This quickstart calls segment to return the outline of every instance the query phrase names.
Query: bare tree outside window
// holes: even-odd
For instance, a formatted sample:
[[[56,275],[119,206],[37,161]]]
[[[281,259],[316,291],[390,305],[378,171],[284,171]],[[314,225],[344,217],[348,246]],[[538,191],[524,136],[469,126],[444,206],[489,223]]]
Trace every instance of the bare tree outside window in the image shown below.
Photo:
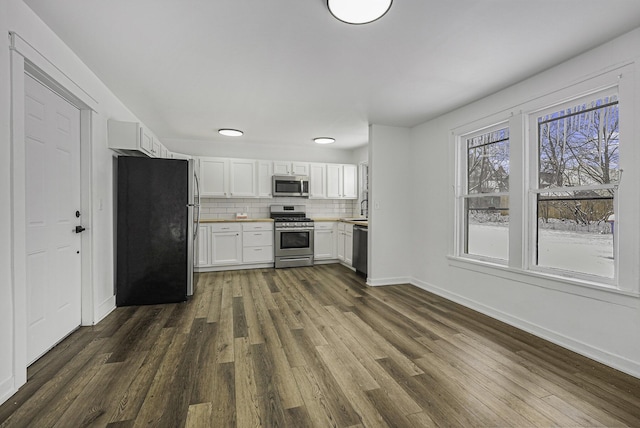
[[[614,277],[612,220],[614,213],[615,185],[620,179],[619,158],[619,111],[617,95],[603,97],[566,108],[538,118],[538,164],[537,216],[538,220],[537,265],[608,277]],[[592,256],[579,256],[588,253]]]

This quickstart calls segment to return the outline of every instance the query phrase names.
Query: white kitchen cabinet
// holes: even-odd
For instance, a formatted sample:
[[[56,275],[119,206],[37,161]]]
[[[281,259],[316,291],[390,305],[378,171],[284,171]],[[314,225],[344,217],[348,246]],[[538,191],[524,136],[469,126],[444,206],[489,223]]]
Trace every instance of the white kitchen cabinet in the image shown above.
[[[327,164],[311,163],[309,169],[309,198],[314,199],[314,198],[319,199],[327,197],[326,186],[326,174]]]
[[[309,175],[309,163],[300,162],[280,161],[273,161],[273,175]]]
[[[229,197],[258,197],[258,192],[257,167],[257,162],[254,160],[240,159],[230,159],[229,164],[230,183],[229,192]]]
[[[194,158],[190,155],[188,155],[180,153],[173,152],[169,152],[169,156],[168,157],[172,159],[177,159],[188,160]]]
[[[230,223],[223,223],[221,224],[214,224],[210,226],[211,230],[211,241],[210,245],[211,251],[211,266],[222,265],[234,265],[242,263],[242,233],[240,224]]]
[[[358,195],[357,182],[357,165],[348,164],[342,165],[343,181],[342,185],[343,191],[343,197],[349,199],[357,199]]]
[[[346,265],[351,266],[353,257],[353,224],[339,222],[337,227],[338,231],[338,239],[337,258]]]
[[[247,264],[264,263],[274,263],[273,240],[273,223],[269,222],[254,222],[250,223],[242,223],[243,263]]]
[[[210,254],[210,244],[211,240],[210,231],[210,226],[201,223],[198,230],[197,243],[198,244],[197,248],[198,252],[197,257],[197,267],[203,267],[211,265]]]
[[[337,222],[316,222],[314,228],[314,260],[329,260],[337,258],[338,243]]]
[[[265,198],[272,198],[272,186],[273,166],[273,162],[270,161],[260,160],[257,165],[258,169],[258,197]]]
[[[327,174],[326,183],[326,192],[327,198],[335,198],[333,199],[341,198],[342,192],[342,187],[341,176],[342,166],[337,164],[328,164],[326,168],[326,176]]]
[[[228,197],[229,191],[229,159],[223,158],[200,158],[200,173],[201,195],[203,197]]]
[[[345,228],[345,244],[344,242],[345,247],[344,254],[344,263],[348,265],[348,266],[352,266],[353,262],[353,224],[347,224]]]
[[[163,145],[161,147],[161,157],[166,159],[170,159],[171,158],[169,150]]]
[[[357,166],[349,164],[327,164],[326,170],[327,178],[327,191],[326,189],[327,198],[340,199],[357,199]]]
[[[153,148],[154,137],[150,131],[137,122],[126,122],[109,119],[108,122],[108,147],[113,150],[121,154],[138,156],[143,155],[153,157]]]
[[[152,156],[157,158],[161,158],[162,156],[162,149],[163,147],[159,140],[155,137],[152,137]]]

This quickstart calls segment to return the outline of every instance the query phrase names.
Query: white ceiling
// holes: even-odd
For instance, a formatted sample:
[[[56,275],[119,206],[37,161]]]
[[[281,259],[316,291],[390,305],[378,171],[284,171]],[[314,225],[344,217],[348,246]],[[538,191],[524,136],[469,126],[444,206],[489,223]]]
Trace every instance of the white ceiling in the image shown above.
[[[315,136],[334,136],[337,142],[329,147],[348,149],[367,143],[369,123],[398,126],[413,126],[505,87],[640,26],[640,0],[395,0],[388,14],[374,23],[358,26],[344,24],[330,15],[323,0],[24,0],[98,76],[160,139],[215,141],[232,141],[217,134],[217,128],[228,127],[244,130],[243,142],[295,146],[310,144]]]

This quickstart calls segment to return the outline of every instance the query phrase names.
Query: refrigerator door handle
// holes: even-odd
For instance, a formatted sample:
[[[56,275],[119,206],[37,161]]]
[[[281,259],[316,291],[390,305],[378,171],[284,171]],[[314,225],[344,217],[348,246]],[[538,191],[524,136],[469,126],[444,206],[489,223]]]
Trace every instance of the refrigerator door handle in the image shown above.
[[[196,218],[194,231],[193,236],[194,234],[194,243],[197,238],[199,231],[200,217],[201,211],[200,213],[201,201],[199,183],[199,179],[197,173],[194,173],[196,191],[196,195],[194,206],[196,209]]]

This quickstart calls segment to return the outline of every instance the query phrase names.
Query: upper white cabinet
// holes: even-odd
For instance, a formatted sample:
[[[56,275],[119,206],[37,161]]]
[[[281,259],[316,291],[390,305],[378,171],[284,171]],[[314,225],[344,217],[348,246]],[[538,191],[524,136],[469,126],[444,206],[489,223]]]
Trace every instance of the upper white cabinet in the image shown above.
[[[272,198],[272,175],[309,175],[310,187],[310,198],[320,199],[324,198],[339,199],[357,199],[357,166],[350,164],[337,164],[290,162],[277,162],[266,160],[202,157],[197,159],[200,165],[201,196],[206,197],[231,198]]]
[[[357,182],[357,166],[350,164],[342,165],[343,177],[343,198],[356,199],[358,195]]]
[[[230,197],[254,197],[258,196],[257,164],[256,160],[237,159],[231,159],[229,163],[230,171],[230,184],[229,193]]]
[[[328,198],[357,199],[357,166],[349,164],[327,164],[326,173],[327,177],[326,181],[327,185],[326,193]]]
[[[206,197],[240,198],[247,197],[258,197],[258,162],[254,160],[203,157],[199,158],[200,168],[201,196]]]
[[[258,197],[265,198],[272,198],[272,186],[273,166],[273,161],[260,160],[258,163]]]
[[[327,198],[326,185],[326,176],[327,164],[311,163],[309,169],[309,185],[310,187],[309,198]]]
[[[112,120],[108,120],[108,144],[109,148],[122,154],[138,156],[142,154],[148,156],[153,157],[153,145],[154,137],[148,130],[136,122],[127,122]]]
[[[172,159],[178,159],[187,160],[192,159],[192,156],[184,154],[173,152],[169,152],[169,157]]]
[[[229,159],[223,158],[200,158],[200,178],[201,190],[200,195],[203,197],[228,197],[229,191]]]
[[[309,175],[309,163],[300,162],[280,161],[273,161],[273,175]]]
[[[144,156],[160,158],[169,158],[169,152],[165,146],[146,128],[137,122],[133,122],[119,121],[110,119],[108,122],[108,144],[109,148],[123,155],[136,156]]]

